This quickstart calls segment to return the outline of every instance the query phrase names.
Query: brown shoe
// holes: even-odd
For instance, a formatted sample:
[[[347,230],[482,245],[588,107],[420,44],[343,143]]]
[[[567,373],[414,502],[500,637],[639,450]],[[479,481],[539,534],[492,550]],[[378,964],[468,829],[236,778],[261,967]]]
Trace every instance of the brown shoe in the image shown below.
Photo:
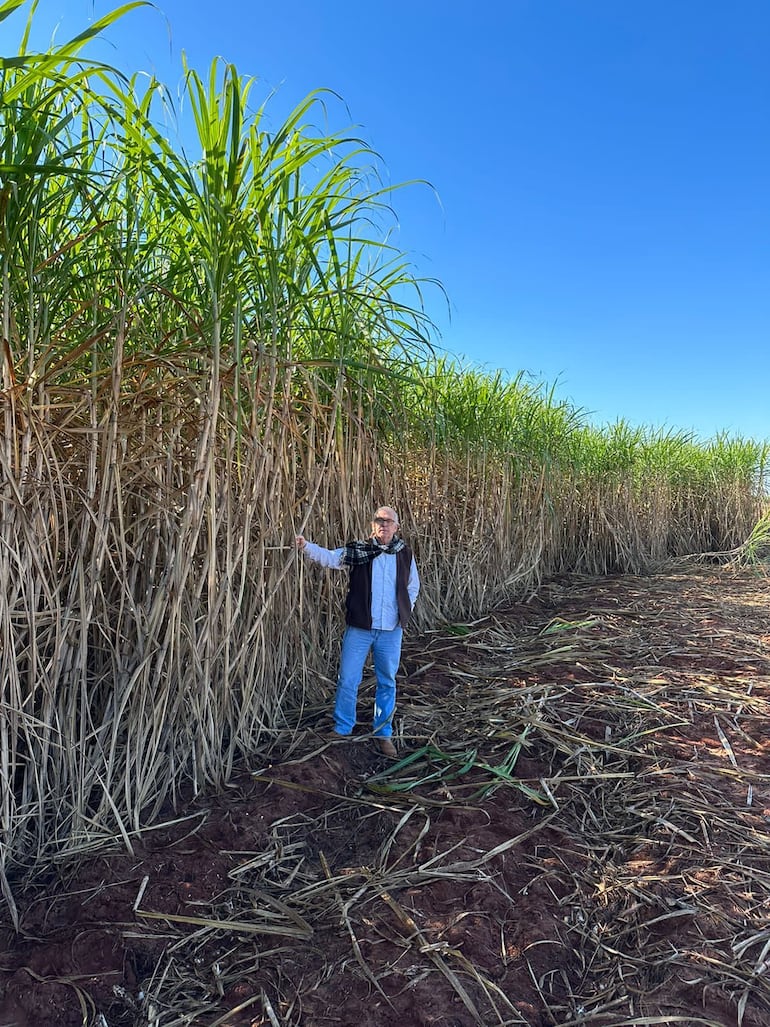
[[[397,756],[397,751],[392,741],[388,738],[383,738],[378,741],[379,748],[382,754],[386,756],[393,757]]]

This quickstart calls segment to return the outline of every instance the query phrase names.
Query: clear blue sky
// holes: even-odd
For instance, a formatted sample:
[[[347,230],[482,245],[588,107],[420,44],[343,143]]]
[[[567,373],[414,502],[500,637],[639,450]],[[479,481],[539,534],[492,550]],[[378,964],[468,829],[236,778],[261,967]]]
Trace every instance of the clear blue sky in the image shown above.
[[[277,122],[314,88],[329,87],[345,100],[329,114],[334,129],[353,124],[382,157],[392,182],[426,178],[436,191],[417,186],[397,194],[400,245],[423,275],[440,279],[450,299],[451,318],[438,291],[427,296],[443,349],[485,368],[530,372],[601,425],[621,418],[633,424],[691,431],[705,439],[719,432],[770,440],[770,1],[754,0],[490,0],[486,3],[428,0],[383,4],[322,0],[158,0],[157,9],[132,12],[107,34],[111,47],[100,54],[125,71],[149,69],[174,89],[180,80],[181,50],[200,72],[219,54],[258,80],[253,99],[278,90],[269,107]],[[40,0],[36,38],[45,43],[55,23],[60,42],[118,5],[97,0]],[[15,51],[22,17],[0,25],[2,52]]]

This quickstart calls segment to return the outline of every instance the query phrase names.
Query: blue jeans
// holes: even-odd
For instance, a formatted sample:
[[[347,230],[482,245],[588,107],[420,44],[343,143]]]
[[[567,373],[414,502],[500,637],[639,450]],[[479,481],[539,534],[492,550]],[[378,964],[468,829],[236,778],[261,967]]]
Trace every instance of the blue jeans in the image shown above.
[[[377,737],[386,738],[391,736],[396,694],[396,675],[400,661],[403,632],[401,626],[391,630],[372,629],[368,630],[347,626],[343,638],[334,712],[335,732],[348,736],[353,730],[356,720],[356,710],[358,689],[362,679],[365,662],[370,651],[372,652],[377,685],[375,695],[373,732]]]

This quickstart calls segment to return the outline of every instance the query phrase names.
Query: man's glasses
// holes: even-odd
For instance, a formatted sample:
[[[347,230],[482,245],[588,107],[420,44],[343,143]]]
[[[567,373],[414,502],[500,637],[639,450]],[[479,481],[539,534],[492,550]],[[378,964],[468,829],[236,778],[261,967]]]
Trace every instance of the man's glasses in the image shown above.
[[[392,518],[374,517],[374,523],[378,525],[383,526],[396,523]]]

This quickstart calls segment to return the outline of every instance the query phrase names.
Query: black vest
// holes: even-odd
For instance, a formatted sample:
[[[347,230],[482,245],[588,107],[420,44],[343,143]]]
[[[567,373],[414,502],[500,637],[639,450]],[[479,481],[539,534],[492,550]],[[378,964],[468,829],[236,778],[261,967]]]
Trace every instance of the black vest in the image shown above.
[[[373,559],[365,563],[353,565],[350,569],[349,584],[346,602],[346,623],[350,626],[370,630],[372,626],[371,603],[372,575]],[[411,613],[411,604],[407,588],[412,562],[412,551],[406,546],[395,554],[397,563],[396,594],[400,626],[406,629]]]

